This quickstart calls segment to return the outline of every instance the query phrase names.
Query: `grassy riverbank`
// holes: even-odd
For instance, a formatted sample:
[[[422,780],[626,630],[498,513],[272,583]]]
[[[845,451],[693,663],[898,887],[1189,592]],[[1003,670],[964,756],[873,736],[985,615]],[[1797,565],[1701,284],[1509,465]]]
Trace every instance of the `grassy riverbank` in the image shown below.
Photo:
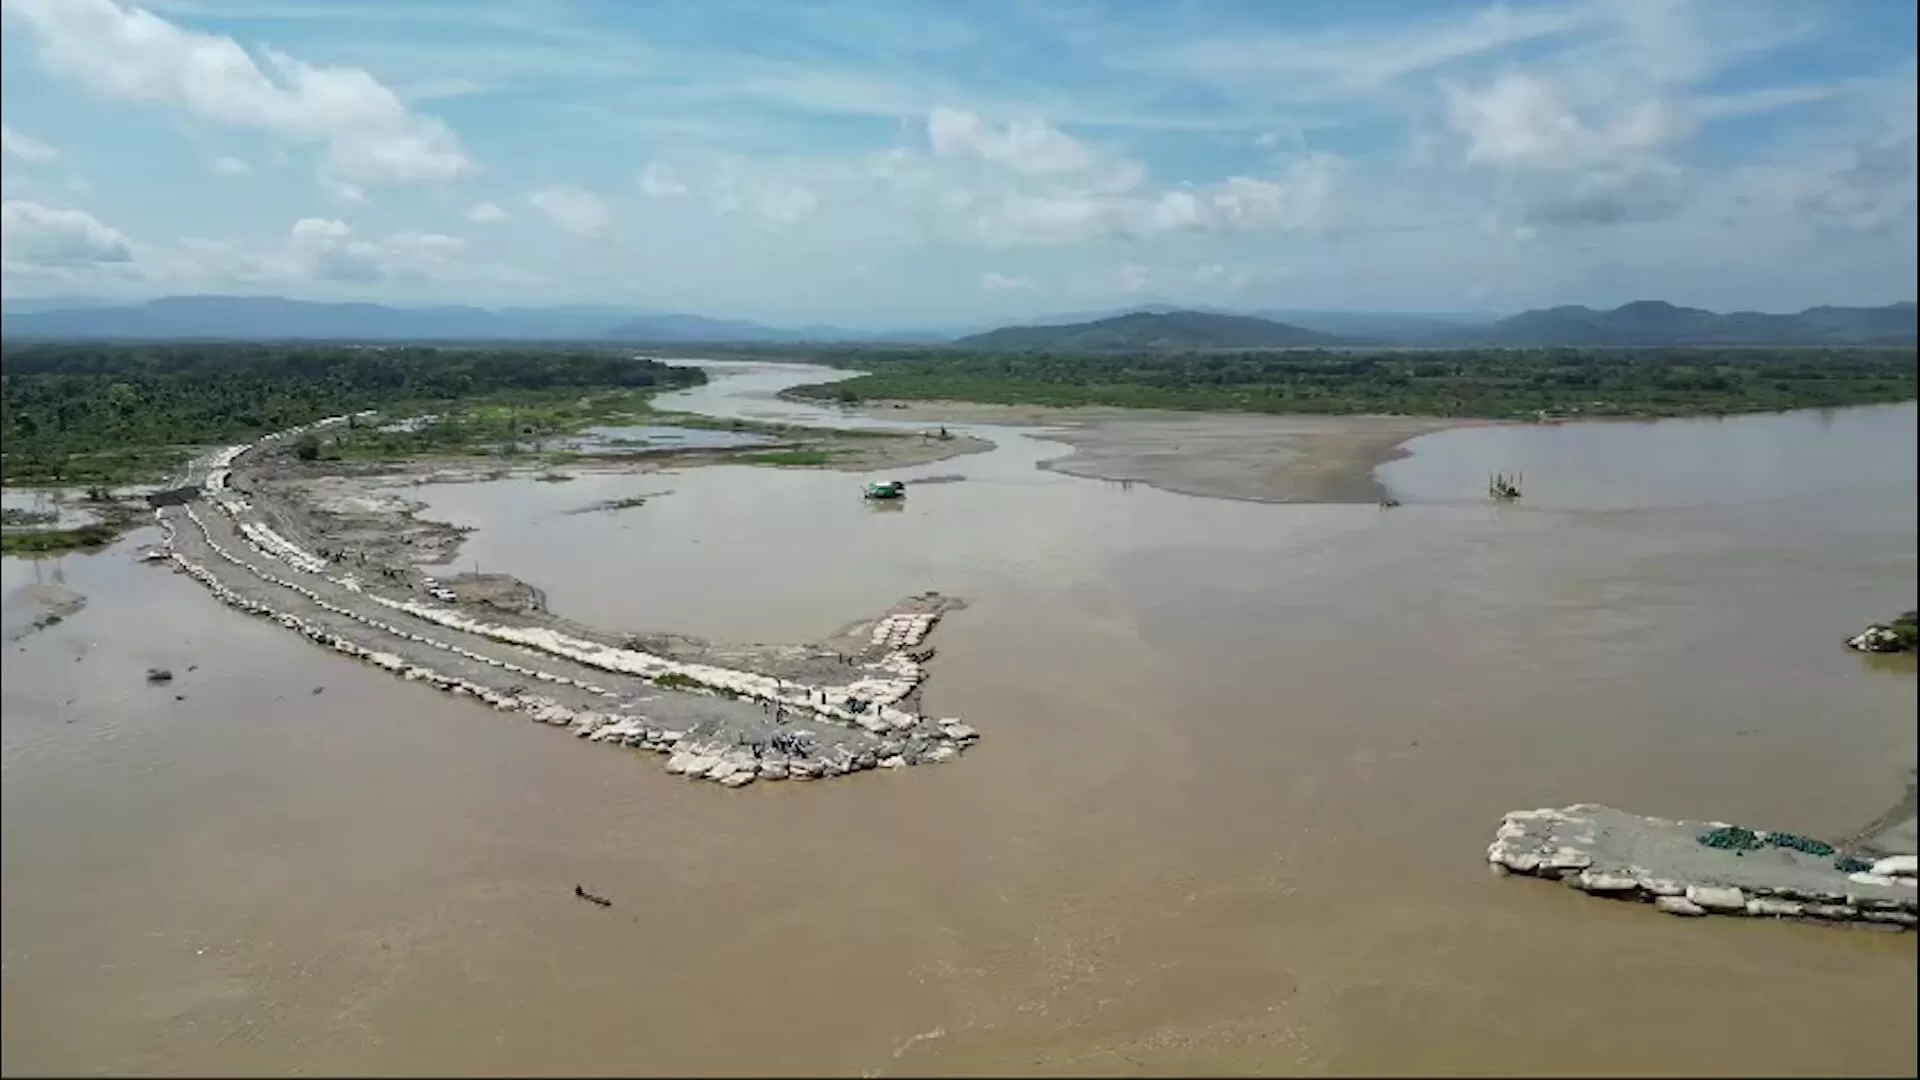
[[[1169,354],[993,353],[948,349],[811,350],[807,359],[869,372],[845,381],[794,388],[793,397],[844,403],[946,400],[1008,405],[1083,406],[1301,414],[1371,414],[1500,419],[1702,416],[1905,401],[1920,396],[1914,349],[1667,349],[1480,349],[1460,351],[1282,351]]]
[[[114,543],[128,523],[103,521],[68,529],[25,529],[0,532],[0,554],[11,556],[31,556],[60,554],[78,550],[96,550]]]

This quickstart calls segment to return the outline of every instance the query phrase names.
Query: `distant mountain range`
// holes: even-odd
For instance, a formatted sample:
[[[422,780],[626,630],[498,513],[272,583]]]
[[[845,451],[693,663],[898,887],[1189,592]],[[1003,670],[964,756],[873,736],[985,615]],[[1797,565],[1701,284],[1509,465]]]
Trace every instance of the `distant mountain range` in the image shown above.
[[[1508,346],[1857,346],[1912,345],[1920,335],[1915,303],[1907,302],[1877,307],[1815,307],[1790,315],[1744,312],[1723,314],[1656,301],[1638,301],[1604,312],[1579,305],[1530,311],[1452,335],[1456,341]]]
[[[332,303],[249,296],[178,296],[129,305],[98,302],[63,308],[9,301],[0,322],[0,333],[7,337],[99,339],[404,340],[442,341],[603,339],[661,343],[898,340],[900,335],[865,333],[820,325],[789,330],[695,315],[637,313],[631,309],[592,305],[490,309],[463,306],[401,307],[367,303]]]
[[[1020,325],[969,330],[867,331],[820,325],[789,328],[691,314],[645,313],[606,304],[492,309],[464,306],[412,307],[239,296],[176,296],[127,305],[78,297],[6,300],[0,318],[0,336],[45,339],[281,339],[390,341],[593,340],[664,344],[781,343],[947,343],[981,349],[1127,350],[1289,348],[1339,345],[1569,347],[1696,345],[1866,346],[1913,345],[1920,335],[1914,302],[1875,307],[1817,307],[1792,315],[1740,312],[1725,314],[1645,300],[1603,312],[1577,306],[1533,310],[1502,319],[1489,315],[1266,310],[1247,312],[1154,305],[1033,319]]]
[[[1248,315],[1324,334],[1372,342],[1424,341],[1442,337],[1466,328],[1492,324],[1501,317],[1493,313],[1410,313],[1293,309],[1237,310],[1204,306],[1149,303],[1126,307],[1041,317],[1023,321],[1021,325],[1042,326],[1094,322],[1122,315],[1192,312],[1220,315]]]
[[[1006,327],[957,339],[954,346],[983,350],[1146,351],[1198,349],[1244,349],[1287,348],[1349,344],[1349,340],[1258,317],[1197,311],[1176,311],[1164,313],[1136,312],[1087,322],[1052,325]]]
[[[1431,347],[1578,347],[1741,346],[1856,347],[1914,345],[1920,338],[1920,323],[1913,302],[1868,308],[1818,307],[1791,315],[1744,312],[1722,314],[1655,301],[1637,301],[1605,312],[1577,306],[1536,310],[1474,326],[1466,315],[1450,321],[1442,317],[1353,314],[1344,321],[1348,334],[1329,333],[1326,328],[1343,323],[1321,318],[1314,328],[1257,317],[1191,310],[1143,311],[1064,325],[1045,323],[1003,328],[958,339],[955,345],[979,349],[1089,351],[1290,348],[1322,346],[1385,345]]]

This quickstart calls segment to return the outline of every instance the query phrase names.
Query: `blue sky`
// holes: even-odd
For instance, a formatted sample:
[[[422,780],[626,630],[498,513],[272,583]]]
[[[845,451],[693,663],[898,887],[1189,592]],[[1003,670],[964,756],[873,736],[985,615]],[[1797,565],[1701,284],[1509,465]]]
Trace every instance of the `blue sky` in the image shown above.
[[[1897,0],[1551,0],[1493,5],[1429,0],[825,1],[689,0],[3,0],[4,293],[133,297],[198,291],[476,305],[599,303],[796,323],[947,325],[1154,301],[1245,308],[1478,311],[1657,298],[1721,309],[1902,301],[1915,296],[1915,5]]]

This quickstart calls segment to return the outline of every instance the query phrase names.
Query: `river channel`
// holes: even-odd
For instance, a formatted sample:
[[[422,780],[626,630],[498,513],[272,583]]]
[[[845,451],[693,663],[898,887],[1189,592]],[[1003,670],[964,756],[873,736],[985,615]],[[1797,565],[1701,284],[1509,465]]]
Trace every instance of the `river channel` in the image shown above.
[[[1491,877],[1482,853],[1506,810],[1581,802],[1835,836],[1857,829],[1899,798],[1916,760],[1915,673],[1841,648],[1862,623],[1915,605],[1916,407],[1906,405],[1708,421],[1472,428],[1421,437],[1378,474],[1405,506],[1273,505],[1198,498],[1045,471],[1067,449],[1042,429],[971,428],[996,449],[907,470],[904,508],[872,509],[851,473],[747,466],[417,487],[432,516],[476,526],[459,560],[539,583],[555,611],[590,623],[760,641],[810,638],[930,587],[970,601],[942,624],[927,706],[986,735],[961,761],[832,783],[724,790],[663,775],[657,757],[612,751],[387,678],[222,607],[190,580],[130,562],[139,534],[104,555],[4,564],[4,590],[55,576],[92,601],[75,617],[7,648],[4,687],[4,1071],[637,1074],[1901,1073],[1915,1071],[1916,938],[1736,919],[1680,920],[1538,882]],[[854,426],[856,418],[772,397],[816,370],[745,364],[660,404],[717,415]],[[1488,504],[1486,474],[1519,469],[1528,483],[1521,505]],[[645,506],[579,515],[584,504],[649,493]],[[616,902],[604,911],[571,896],[576,882]],[[174,685],[144,685],[150,665],[173,667]]]

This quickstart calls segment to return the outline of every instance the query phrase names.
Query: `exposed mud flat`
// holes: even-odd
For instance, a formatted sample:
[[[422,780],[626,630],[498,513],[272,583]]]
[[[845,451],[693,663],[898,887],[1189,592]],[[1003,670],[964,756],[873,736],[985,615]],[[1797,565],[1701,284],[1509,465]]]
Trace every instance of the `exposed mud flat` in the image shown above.
[[[1373,475],[1375,467],[1406,455],[1400,445],[1413,438],[1456,427],[1480,425],[1487,421],[1381,416],[1327,416],[1191,413],[1103,408],[1059,408],[948,402],[875,403],[861,410],[869,416],[893,420],[1045,427],[1050,438],[1072,445],[1074,454],[1041,463],[1043,468],[1086,478],[1138,483],[1180,494],[1271,503],[1367,503],[1377,501],[1387,493]]]

